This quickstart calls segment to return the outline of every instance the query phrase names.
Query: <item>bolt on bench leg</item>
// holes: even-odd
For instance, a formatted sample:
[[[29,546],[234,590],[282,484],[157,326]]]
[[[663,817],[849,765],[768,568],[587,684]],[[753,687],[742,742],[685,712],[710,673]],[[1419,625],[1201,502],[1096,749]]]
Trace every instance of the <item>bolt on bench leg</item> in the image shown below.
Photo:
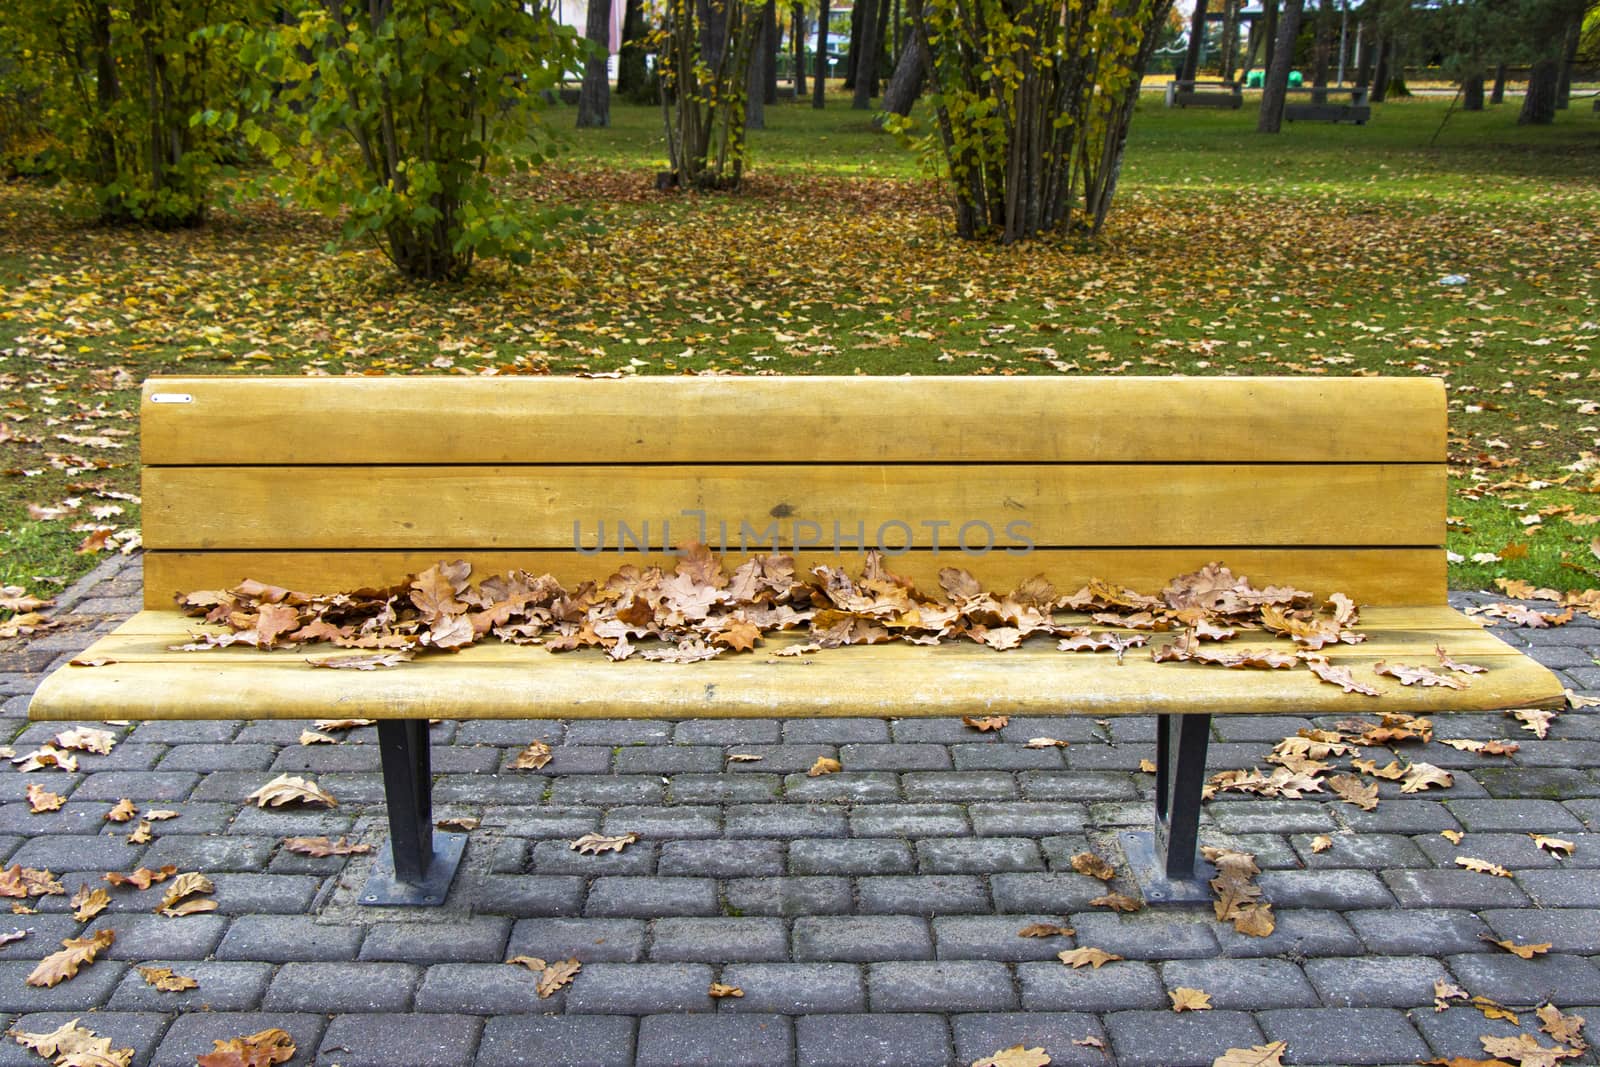
[[[1125,832],[1120,837],[1134,876],[1148,903],[1185,903],[1209,900],[1208,869],[1197,861],[1198,829],[1211,717],[1207,714],[1157,715],[1157,733],[1155,831]]]
[[[435,832],[432,815],[430,749],[426,720],[379,720],[379,741],[390,832],[390,848],[380,856],[359,899],[362,904],[395,905],[442,905],[464,850],[467,834]]]

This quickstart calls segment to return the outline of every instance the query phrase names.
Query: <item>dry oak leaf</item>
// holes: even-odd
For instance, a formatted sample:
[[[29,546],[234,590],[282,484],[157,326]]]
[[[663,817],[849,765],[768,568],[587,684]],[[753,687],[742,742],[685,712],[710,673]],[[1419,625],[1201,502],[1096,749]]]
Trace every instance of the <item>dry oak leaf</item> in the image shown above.
[[[1448,788],[1453,785],[1453,776],[1447,771],[1425,762],[1414,762],[1407,768],[1405,777],[1402,781],[1401,792],[1407,794],[1421,792],[1433,786]]]
[[[28,931],[19,929],[6,933],[0,933],[0,946],[21,940],[28,936]]]
[[[23,867],[14,864],[0,873],[0,896],[22,898],[36,896],[65,894],[65,889],[50,871]]]
[[[981,732],[987,732],[1002,729],[1009,723],[1009,717],[1004,715],[981,717],[963,716],[961,720],[964,724]]]
[[[214,1050],[196,1057],[197,1067],[263,1067],[286,1062],[294,1057],[297,1050],[291,1036],[285,1030],[274,1028],[224,1041],[214,1040]]]
[[[391,651],[375,653],[355,653],[319,658],[307,658],[305,662],[311,667],[318,668],[367,671],[394,667],[413,660],[414,654],[408,651]],[[434,643],[439,647],[457,647],[453,644],[447,644],[436,639]]]
[[[279,776],[249,795],[245,800],[256,802],[259,808],[279,807],[292,802],[311,804],[323,804],[329,807],[337,807],[337,799],[314,783],[304,778],[284,774]]]
[[[581,854],[594,855],[609,851],[619,853],[627,846],[638,840],[638,834],[630,832],[619,835],[608,836],[597,833],[589,833],[570,843],[568,849],[577,851]]]
[[[1487,1019],[1507,1021],[1515,1025],[1520,1025],[1520,1021],[1516,1013],[1506,1008],[1497,1001],[1482,995],[1476,995],[1471,998],[1470,1005],[1480,1011]]]
[[[1209,994],[1200,989],[1188,987],[1177,987],[1167,993],[1172,1002],[1172,1009],[1174,1013],[1180,1013],[1186,1011],[1203,1011],[1212,1009],[1211,999]]]
[[[13,1028],[5,1032],[20,1044],[47,1058],[54,1058],[57,1065],[72,1064],[84,1064],[88,1067],[128,1067],[136,1050],[130,1049],[113,1050],[109,1039],[98,1037],[93,1031],[77,1026],[79,1019],[74,1018],[52,1032],[30,1033]]]
[[[176,874],[178,869],[173,865],[166,865],[156,871],[143,866],[128,874],[116,872],[107,873],[102,877],[114,886],[131,885],[138,889],[148,889],[152,884],[162,882]]]
[[[1455,858],[1456,865],[1477,873],[1483,873],[1505,878],[1512,879],[1512,872],[1502,866],[1478,858],[1459,856]]]
[[[1420,684],[1424,687],[1440,687],[1456,689],[1466,689],[1468,684],[1452,677],[1438,675],[1425,666],[1411,666],[1400,664],[1390,664],[1380,661],[1373,667],[1375,674],[1396,678],[1402,685],[1409,686]]]
[[[1328,787],[1344,801],[1365,811],[1372,811],[1379,806],[1378,788],[1376,784],[1366,784],[1354,775],[1338,775],[1327,780]]]
[[[345,719],[329,719],[316,721],[314,725],[317,731],[344,731],[374,725],[376,720],[372,719],[352,718]]]
[[[136,968],[142,978],[151,986],[162,992],[178,992],[199,987],[199,983],[191,977],[176,974],[169,968],[141,966]]]
[[[1528,834],[1537,847],[1558,856],[1571,856],[1575,849],[1575,843],[1571,841],[1537,833]]]
[[[741,988],[717,982],[712,982],[708,990],[708,995],[714,999],[727,998],[741,998],[745,995]]]
[[[285,839],[284,847],[289,851],[317,858],[371,853],[372,845],[352,842],[342,836],[336,842],[324,837],[293,837]]]
[[[1567,700],[1568,706],[1573,709],[1581,709],[1587,707],[1600,707],[1600,698],[1591,697],[1576,693],[1569,688],[1564,690]]]
[[[1072,1040],[1072,1044],[1077,1046],[1090,1047],[1100,1049],[1104,1049],[1105,1045],[1103,1040],[1093,1035],[1089,1035],[1084,1038]]]
[[[1039,749],[1055,747],[1064,748],[1069,746],[1070,742],[1048,737],[1037,737],[1029,739],[1024,746],[1030,749]]]
[[[1546,1047],[1530,1035],[1524,1033],[1511,1037],[1480,1037],[1480,1043],[1491,1056],[1515,1061],[1522,1067],[1556,1067],[1561,1060],[1581,1055],[1580,1051],[1562,1046]]]
[[[177,917],[195,912],[215,910],[218,905],[213,900],[187,899],[200,894],[208,894],[214,892],[214,884],[207,876],[199,872],[186,872],[177,876],[167,890],[160,905],[155,909],[158,913],[170,917]]]
[[[1546,954],[1550,949],[1553,943],[1519,944],[1511,940],[1496,940],[1486,934],[1479,936],[1481,940],[1487,941],[1500,947],[1524,960],[1530,960],[1539,955]]]
[[[842,763],[836,759],[825,757],[819,757],[807,772],[807,777],[813,777],[842,772]]]
[[[1151,774],[1156,773],[1158,769],[1154,761],[1147,758],[1141,758],[1138,768],[1140,772]]]
[[[552,963],[545,968],[536,987],[536,993],[540,999],[545,999],[572,982],[581,969],[581,964],[575,957]]]
[[[1467,1000],[1469,995],[1464,989],[1444,979],[1436,979],[1434,983],[1434,1011],[1439,1012],[1445,1011],[1450,1007],[1448,1000]]]
[[[66,797],[54,793],[40,786],[36,783],[29,783],[26,790],[26,795],[30,808],[31,813],[38,814],[59,810],[65,802]]]
[[[106,814],[105,819],[111,822],[124,823],[132,819],[137,813],[137,808],[130,799],[122,799]]]
[[[1087,965],[1097,970],[1105,963],[1125,959],[1123,957],[1096,947],[1084,947],[1063,951],[1057,954],[1062,962],[1076,969]]]
[[[534,740],[521,750],[510,765],[511,769],[519,769],[536,770],[541,769],[551,761],[553,754],[549,744],[541,740]]]
[[[710,643],[725,647],[735,652],[744,652],[753,651],[754,646],[761,640],[762,634],[761,628],[744,619],[735,619],[724,624],[722,629],[712,634]]]
[[[1115,878],[1115,868],[1102,857],[1091,851],[1084,851],[1071,856],[1071,868],[1078,873],[1107,882]]]
[[[1559,712],[1537,709],[1515,709],[1504,712],[1505,714],[1516,719],[1522,724],[1522,728],[1531,732],[1541,739],[1546,739],[1551,724],[1558,716]]]
[[[175,810],[161,809],[152,809],[144,813],[143,818],[149,821],[163,821],[179,817],[181,813]]]
[[[1453,844],[1459,844],[1465,835],[1460,831],[1447,829],[1440,831],[1440,835],[1449,841]]]
[[[997,1051],[974,1061],[969,1067],[1048,1067],[1053,1061],[1042,1047],[1028,1048],[1021,1044]]]
[[[1458,750],[1488,756],[1509,756],[1520,750],[1520,743],[1495,740],[1486,741],[1473,739],[1449,739],[1439,738],[1440,743]]]
[[[152,838],[152,824],[147,820],[142,820],[130,834],[127,840],[129,844],[141,844],[148,843]]]
[[[1349,667],[1333,665],[1326,657],[1306,656],[1304,660],[1308,668],[1319,680],[1339,687],[1348,693],[1357,693],[1373,697],[1381,695],[1375,687],[1356,681],[1352,671]]]
[[[110,904],[110,895],[107,890],[100,888],[91,889],[86,883],[72,896],[69,902],[74,909],[73,918],[79,922],[87,922],[104,910]]]
[[[1440,1067],[1518,1067],[1501,1059],[1483,1059],[1463,1057],[1452,1057],[1448,1059],[1438,1058],[1427,1061],[1421,1061],[1425,1067],[1432,1067],[1436,1065]]]
[[[1548,1034],[1557,1041],[1583,1051],[1589,1046],[1580,1033],[1585,1021],[1582,1016],[1564,1014],[1552,1004],[1546,1003],[1537,1008],[1535,1014],[1540,1020],[1540,1030]]]
[[[1213,1061],[1212,1067],[1283,1067],[1282,1058],[1288,1047],[1286,1041],[1279,1041],[1263,1046],[1253,1046],[1247,1049],[1229,1048],[1224,1054]]]
[[[1105,907],[1117,912],[1136,912],[1142,909],[1143,905],[1142,901],[1137,898],[1119,892],[1114,891],[1092,899],[1089,905]]]
[[[1400,764],[1398,760],[1392,760],[1384,768],[1377,768],[1375,760],[1352,759],[1352,767],[1364,774],[1386,780],[1401,780],[1406,776],[1408,768]]]
[[[1449,671],[1466,674],[1480,674],[1488,672],[1488,668],[1478,665],[1458,663],[1452,659],[1443,647],[1436,645],[1434,650],[1440,666]]]
[[[115,930],[103,929],[90,937],[63,939],[63,949],[44,958],[27,977],[26,982],[29,986],[42,987],[52,987],[77,975],[81,966],[93,963],[99,953],[110,946],[115,940]]]
[[[435,824],[436,828],[448,831],[454,831],[469,832],[481,826],[481,819],[474,817],[448,817],[437,820]]]
[[[302,746],[307,746],[315,744],[337,744],[340,740],[330,735],[312,730],[302,730],[298,738],[298,743]]]
[[[1327,851],[1332,848],[1333,842],[1331,837],[1327,835],[1318,835],[1311,840],[1311,849],[1313,853],[1321,853]]]
[[[1060,936],[1069,936],[1075,933],[1074,927],[1047,923],[1034,923],[1021,928],[1016,936],[1030,938],[1040,938]]]
[[[116,741],[116,735],[110,731],[89,727],[78,727],[56,734],[53,740],[55,745],[64,749],[74,749],[102,755],[110,754]]]

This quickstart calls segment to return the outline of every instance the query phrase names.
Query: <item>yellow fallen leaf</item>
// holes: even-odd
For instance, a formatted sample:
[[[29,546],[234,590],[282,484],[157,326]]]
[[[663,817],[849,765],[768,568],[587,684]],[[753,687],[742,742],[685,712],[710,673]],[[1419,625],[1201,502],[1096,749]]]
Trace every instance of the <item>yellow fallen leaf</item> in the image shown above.
[[[1180,1013],[1186,1011],[1198,1011],[1211,1010],[1212,1006],[1209,994],[1200,989],[1188,987],[1178,987],[1169,991],[1168,995],[1172,1002],[1172,1009],[1174,1013]]]
[[[727,998],[741,998],[745,995],[741,988],[717,982],[712,982],[707,993],[714,999]]]
[[[100,952],[114,943],[115,933],[112,929],[104,929],[87,938],[70,938],[62,940],[63,948],[40,961],[26,979],[26,985],[40,987],[52,987],[77,975],[81,966],[93,963]]]
[[[1512,872],[1502,866],[1478,858],[1459,856],[1454,859],[1458,866],[1477,873],[1483,873],[1506,878],[1512,878]]]
[[[1570,856],[1575,851],[1575,843],[1571,841],[1537,833],[1528,834],[1537,847],[1559,856]]]
[[[1042,1047],[1026,1048],[1023,1044],[1018,1044],[973,1061],[970,1067],[1048,1067],[1052,1060]]]
[[[1058,959],[1076,969],[1087,965],[1097,970],[1105,963],[1125,959],[1122,956],[1107,952],[1099,948],[1086,946],[1058,953]]]
[[[1497,940],[1485,934],[1480,936],[1482,940],[1488,941],[1525,960],[1532,960],[1536,955],[1547,954],[1553,943],[1519,944],[1511,940]]]
[[[1318,835],[1311,840],[1311,849],[1313,853],[1321,853],[1327,851],[1332,848],[1333,842],[1331,837],[1327,835]]]
[[[1253,1046],[1247,1049],[1229,1048],[1224,1054],[1213,1061],[1212,1067],[1283,1067],[1282,1058],[1288,1047],[1286,1041],[1279,1041],[1263,1046]]]
[[[836,759],[825,757],[819,757],[807,772],[807,777],[815,777],[830,774],[842,772],[842,764]]]
[[[292,802],[325,805],[329,807],[337,807],[337,799],[314,783],[304,778],[282,774],[247,796],[246,801],[255,802],[260,808],[279,807]]]
[[[141,966],[136,969],[148,984],[160,991],[167,992],[179,992],[198,987],[199,983],[194,978],[176,974],[169,968]]]

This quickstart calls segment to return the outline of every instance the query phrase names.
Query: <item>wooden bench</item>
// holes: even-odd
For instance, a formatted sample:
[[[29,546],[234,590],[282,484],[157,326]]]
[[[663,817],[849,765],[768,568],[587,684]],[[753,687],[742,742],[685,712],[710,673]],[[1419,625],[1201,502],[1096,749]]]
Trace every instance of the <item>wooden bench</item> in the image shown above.
[[[1215,80],[1175,80],[1168,83],[1166,91],[1166,107],[1212,107],[1234,109],[1242,107],[1242,88],[1239,82]]]
[[[1307,102],[1285,102],[1284,119],[1291,122],[1298,120],[1312,121],[1349,122],[1363,126],[1371,117],[1371,108],[1368,102],[1368,90],[1364,87],[1301,86],[1286,88],[1286,101],[1291,101],[1294,96],[1307,96]],[[1330,101],[1329,96],[1348,97],[1348,100]]]
[[[34,720],[377,718],[392,846],[361,897],[368,902],[441,903],[463,842],[432,827],[427,721],[431,718],[654,718],[1153,714],[1158,717],[1156,831],[1126,840],[1148,900],[1171,899],[1192,883],[1210,715],[1228,713],[1347,716],[1561,706],[1564,692],[1554,676],[1447,606],[1445,576],[1445,394],[1433,379],[1015,378],[215,378],[150,380],[141,407],[145,608],[83,655],[41,683],[29,709]],[[1254,581],[1355,598],[1368,641],[1324,650],[1383,691],[1381,702],[1321,683],[1306,670],[1241,670],[1058,650],[1047,638],[1001,653],[960,638],[929,648],[896,643],[835,649],[801,659],[770,655],[797,635],[704,663],[612,662],[596,648],[562,654],[492,642],[372,672],[309,669],[304,658],[323,649],[171,651],[202,626],[175,610],[174,594],[259,580],[318,594],[392,585],[442,559],[467,558],[480,576],[520,568],[574,583],[606,577],[624,563],[673,565],[668,546],[696,536],[702,516],[713,547],[745,538],[754,551],[795,551],[800,574],[818,563],[854,565],[882,538],[893,570],[937,591],[940,568],[962,566],[999,592],[1040,574],[1068,593],[1097,577],[1147,592],[1217,559]],[[1490,669],[1462,690],[1402,686],[1371,671],[1378,660],[1434,664],[1434,647]],[[615,551],[621,523],[637,538],[648,521],[648,550]]]

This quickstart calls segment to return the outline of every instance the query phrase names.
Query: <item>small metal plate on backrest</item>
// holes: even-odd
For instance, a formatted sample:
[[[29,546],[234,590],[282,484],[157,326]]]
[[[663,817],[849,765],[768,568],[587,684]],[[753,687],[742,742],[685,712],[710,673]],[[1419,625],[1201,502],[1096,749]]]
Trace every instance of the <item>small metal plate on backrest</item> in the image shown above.
[[[152,393],[149,398],[150,403],[157,404],[187,404],[193,401],[192,395],[185,393]]]

